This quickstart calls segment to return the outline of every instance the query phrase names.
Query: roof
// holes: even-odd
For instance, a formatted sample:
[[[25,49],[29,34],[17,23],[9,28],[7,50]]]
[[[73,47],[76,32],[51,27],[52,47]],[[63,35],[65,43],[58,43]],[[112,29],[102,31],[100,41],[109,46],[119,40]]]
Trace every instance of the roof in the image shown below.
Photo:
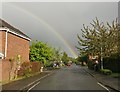
[[[4,20],[0,19],[0,27],[8,27],[6,28],[11,29],[9,30],[17,34],[24,36],[26,38],[30,39],[30,37],[29,37],[18,29],[12,26],[6,22]]]

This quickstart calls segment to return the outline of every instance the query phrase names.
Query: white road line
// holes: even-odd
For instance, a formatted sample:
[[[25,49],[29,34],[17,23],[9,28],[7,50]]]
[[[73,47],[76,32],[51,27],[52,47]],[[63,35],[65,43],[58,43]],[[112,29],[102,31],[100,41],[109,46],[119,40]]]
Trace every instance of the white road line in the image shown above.
[[[101,83],[98,82],[96,83],[105,89],[109,92],[110,92],[108,88],[101,84]]]
[[[22,90],[34,84],[35,82],[39,81],[44,78],[52,74],[51,72],[50,74],[48,74],[40,78],[33,82],[22,88],[19,90]]]
[[[51,74],[53,74],[51,73],[49,74],[48,74],[42,77],[36,81],[37,83],[35,84],[26,91],[28,92],[40,83],[41,78],[42,79],[50,75]],[[39,82],[37,82],[38,80]],[[30,86],[30,85],[29,84],[29,86]]]
[[[38,83],[37,83],[27,90],[27,92],[28,92],[40,83],[39,81]]]

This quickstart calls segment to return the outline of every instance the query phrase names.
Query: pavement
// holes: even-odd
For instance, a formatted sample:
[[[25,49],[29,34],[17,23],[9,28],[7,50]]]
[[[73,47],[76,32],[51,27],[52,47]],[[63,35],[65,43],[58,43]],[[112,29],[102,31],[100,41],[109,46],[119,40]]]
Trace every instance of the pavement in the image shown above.
[[[119,87],[120,83],[120,78],[116,78],[106,75],[100,74],[100,73],[93,70],[87,69],[89,68],[85,66],[81,67],[92,76],[99,82],[106,86],[107,87],[108,87],[119,92],[120,92],[120,85]]]
[[[2,86],[2,92],[9,92],[7,91],[15,92],[13,91],[18,92],[20,92],[18,91],[23,92],[27,89],[25,88],[27,88],[33,85],[39,81],[43,78],[48,76],[48,75],[52,73],[52,71],[45,71],[41,73],[31,77],[22,79],[20,80],[14,81],[10,83],[3,85]]]

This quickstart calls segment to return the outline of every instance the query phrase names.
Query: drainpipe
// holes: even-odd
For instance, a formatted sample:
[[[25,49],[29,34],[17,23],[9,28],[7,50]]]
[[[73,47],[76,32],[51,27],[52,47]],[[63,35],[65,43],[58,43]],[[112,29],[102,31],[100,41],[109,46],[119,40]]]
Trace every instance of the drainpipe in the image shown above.
[[[8,33],[9,29],[7,29],[6,31],[5,38],[6,36],[5,41],[5,56],[4,56],[6,60],[7,54],[7,49],[8,37]]]

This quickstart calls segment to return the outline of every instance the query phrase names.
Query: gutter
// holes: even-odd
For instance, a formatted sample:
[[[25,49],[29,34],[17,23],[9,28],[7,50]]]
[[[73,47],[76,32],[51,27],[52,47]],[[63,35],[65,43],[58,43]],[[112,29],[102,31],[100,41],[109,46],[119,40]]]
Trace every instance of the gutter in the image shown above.
[[[24,39],[28,39],[27,40],[31,41],[31,39],[21,35],[10,30],[9,31],[7,31],[11,33]]]
[[[5,27],[3,28],[0,27],[1,32],[2,31],[6,31],[15,35],[27,40],[31,41],[31,39],[19,34],[12,31]]]

